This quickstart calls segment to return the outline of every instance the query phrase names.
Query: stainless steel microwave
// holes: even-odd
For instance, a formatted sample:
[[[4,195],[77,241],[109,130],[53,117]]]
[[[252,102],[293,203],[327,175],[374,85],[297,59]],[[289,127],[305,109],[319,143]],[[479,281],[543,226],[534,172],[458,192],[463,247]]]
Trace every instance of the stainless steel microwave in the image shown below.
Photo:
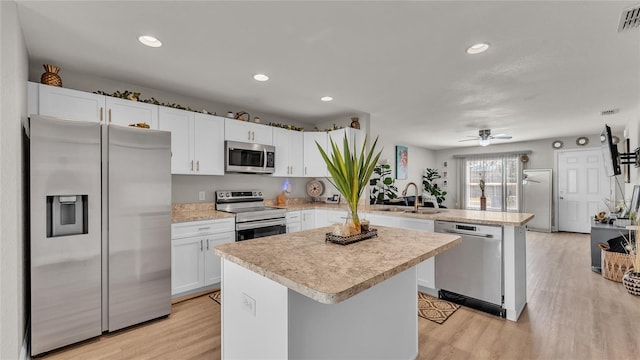
[[[270,174],[275,172],[275,146],[229,141],[225,141],[225,172],[256,173],[263,173]]]

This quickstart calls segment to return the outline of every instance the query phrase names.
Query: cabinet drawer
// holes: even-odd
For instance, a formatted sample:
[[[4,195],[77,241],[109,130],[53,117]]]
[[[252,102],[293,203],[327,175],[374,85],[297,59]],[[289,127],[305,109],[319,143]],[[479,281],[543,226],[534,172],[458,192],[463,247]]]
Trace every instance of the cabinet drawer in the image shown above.
[[[296,222],[300,222],[301,214],[300,216],[300,211],[290,211],[286,213],[286,219],[287,223]]]
[[[226,232],[235,231],[235,218],[229,218],[212,220],[208,220],[180,223],[172,224],[172,239],[198,235],[202,235]]]

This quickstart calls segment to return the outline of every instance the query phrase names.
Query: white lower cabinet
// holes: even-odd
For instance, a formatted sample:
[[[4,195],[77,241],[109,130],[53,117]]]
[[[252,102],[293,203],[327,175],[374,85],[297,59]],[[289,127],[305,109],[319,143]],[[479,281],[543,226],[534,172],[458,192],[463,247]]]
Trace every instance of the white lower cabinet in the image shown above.
[[[434,232],[434,221],[432,220],[408,218],[395,216],[389,216],[377,214],[368,214],[366,215],[370,222],[370,226],[378,225],[383,226],[396,227],[405,229],[418,230],[430,232]],[[418,285],[429,288],[435,289],[435,258],[431,257],[418,265]]]
[[[320,226],[316,226],[316,210],[318,209],[311,209],[309,210],[302,210],[300,211],[301,217],[301,230],[306,230],[313,229]]]
[[[288,233],[292,233],[296,232],[301,231],[301,212],[299,211],[288,211],[286,214],[286,232]]]
[[[200,221],[172,224],[172,296],[221,282],[221,259],[213,252],[214,246],[235,241],[235,218],[227,218],[218,220]]]

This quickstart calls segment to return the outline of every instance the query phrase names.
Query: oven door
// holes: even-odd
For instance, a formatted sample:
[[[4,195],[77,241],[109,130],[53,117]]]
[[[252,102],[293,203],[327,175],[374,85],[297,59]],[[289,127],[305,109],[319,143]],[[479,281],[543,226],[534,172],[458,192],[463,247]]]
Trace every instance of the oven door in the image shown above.
[[[263,220],[236,224],[236,241],[240,241],[275,235],[286,233],[285,219],[273,219],[269,220]]]

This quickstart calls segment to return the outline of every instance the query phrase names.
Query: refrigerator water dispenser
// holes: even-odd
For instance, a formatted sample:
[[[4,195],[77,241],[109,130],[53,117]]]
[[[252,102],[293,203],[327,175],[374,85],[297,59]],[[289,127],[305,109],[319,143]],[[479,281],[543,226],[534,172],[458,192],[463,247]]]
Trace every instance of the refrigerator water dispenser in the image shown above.
[[[47,206],[47,237],[53,237],[86,234],[88,233],[88,195],[56,195],[56,196],[46,196]]]

